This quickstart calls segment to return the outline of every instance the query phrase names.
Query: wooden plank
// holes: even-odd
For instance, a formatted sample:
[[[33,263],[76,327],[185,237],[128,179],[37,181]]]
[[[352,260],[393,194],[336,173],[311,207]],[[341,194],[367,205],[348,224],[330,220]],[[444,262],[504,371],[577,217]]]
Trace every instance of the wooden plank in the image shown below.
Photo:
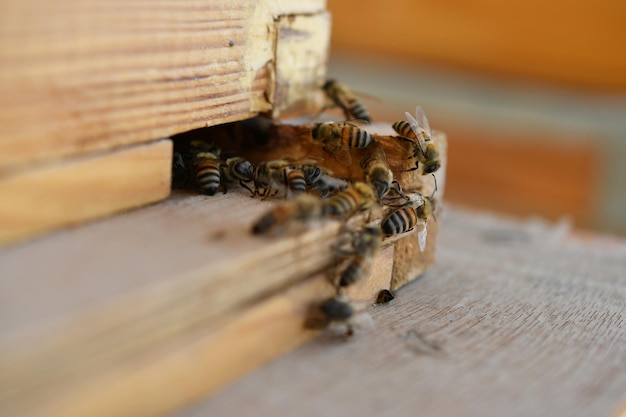
[[[546,2],[535,0],[519,2],[512,6],[495,0],[474,0],[460,5],[456,2],[388,2],[383,6],[374,2],[363,3],[356,0],[330,0],[329,6],[334,22],[332,37],[333,52],[339,54],[357,51],[367,55],[378,54],[424,63],[431,63],[478,71],[492,75],[527,78],[613,92],[626,90],[626,56],[622,50],[626,32],[623,22],[626,18],[626,7],[621,0],[587,1],[579,2],[575,8],[565,0]],[[529,23],[534,29],[528,31]]]
[[[386,306],[370,306],[364,313],[371,324],[360,328],[350,342],[320,338],[275,361],[200,404],[176,415],[182,417],[239,414],[260,416],[291,415],[308,416],[332,414],[350,417],[414,415],[477,416],[592,416],[613,417],[621,414],[626,403],[626,333],[624,329],[626,290],[622,274],[626,267],[626,241],[617,238],[579,239],[561,225],[534,220],[524,221],[500,218],[484,213],[459,211],[447,206],[442,221],[437,264],[420,280],[397,292],[396,299]]]
[[[320,48],[320,45],[329,45],[330,39],[330,14],[320,14],[304,16],[281,16],[277,21],[276,75],[274,98],[273,116],[277,116],[289,108],[292,112],[315,113],[322,107],[323,97],[321,89],[326,77],[326,66],[328,58],[328,48]]]
[[[137,374],[128,365],[167,351],[189,349],[199,335],[222,331],[231,319],[238,324],[239,314],[276,296],[280,300],[285,289],[312,275],[321,274],[328,288],[328,277],[336,273],[336,242],[346,233],[343,222],[328,220],[317,221],[301,233],[269,238],[250,236],[251,225],[272,203],[251,199],[240,189],[234,189],[227,194],[212,197],[179,193],[162,203],[6,250],[0,254],[0,318],[0,414],[47,413],[51,415],[66,415],[105,403],[122,406],[124,399],[137,393],[124,381],[160,370],[175,379],[183,358],[176,359],[175,365],[152,363]],[[214,343],[232,348],[241,337],[241,342],[224,363],[239,364],[199,380],[197,375],[159,403],[146,393],[137,396],[137,406],[152,416],[155,409],[168,409],[215,389],[304,339],[309,332],[291,325],[293,317],[288,317],[284,327],[236,326],[251,332],[249,340],[226,330]],[[356,300],[372,302],[378,290],[391,286],[394,255],[391,245],[403,236],[384,241],[385,246],[373,269],[374,277],[348,290]],[[306,292],[306,303],[298,304],[301,311],[328,294],[327,290]],[[247,359],[239,356],[264,349],[258,340],[275,340],[275,348]],[[147,376],[140,386],[160,388],[163,380],[150,383]],[[272,339],[276,327],[285,333],[283,339]],[[64,400],[68,391],[74,393],[74,399],[69,403]],[[84,402],[75,398],[76,393],[84,389]],[[350,222],[356,227],[365,217]]]
[[[296,299],[291,300],[290,290],[264,301],[265,297],[315,271],[326,270],[334,261],[333,248],[341,223],[328,222],[301,236],[273,240],[249,238],[249,224],[269,205],[232,192],[209,203],[201,196],[181,196],[155,206],[53,236],[0,254],[2,294],[12,294],[3,298],[0,324],[1,414],[38,415],[80,415],[88,410],[90,415],[138,415],[156,415],[217,389],[235,378],[312,336],[303,326],[305,312],[312,302],[329,295],[332,289],[326,271],[312,284],[295,291]],[[380,289],[389,287],[393,251],[386,248],[374,267],[377,278],[367,285],[351,290],[356,299],[371,301]],[[166,384],[170,394],[155,402],[152,389],[160,390]],[[208,373],[193,358],[205,364],[219,366]],[[171,381],[180,377],[186,382],[171,390]],[[41,257],[36,265],[25,263],[24,258]],[[218,210],[228,216],[210,216]],[[71,261],[89,257],[89,263]],[[115,242],[107,241],[107,236],[116,236]],[[273,347],[262,347],[270,339]],[[272,326],[257,324],[275,321]],[[221,355],[227,347],[229,355]]]
[[[272,109],[277,42],[281,42],[275,20],[281,15],[299,13],[326,16],[324,0],[297,2],[267,0],[260,2],[218,0],[152,1],[100,1],[74,0],[25,2],[13,0],[3,3],[0,17],[0,174],[40,161],[123,145],[148,141],[200,127],[244,119]],[[319,56],[326,53],[328,34],[319,33],[315,46]],[[326,25],[314,29],[319,32],[330,28]],[[326,67],[316,67],[318,77]],[[283,61],[283,69],[291,63]]]
[[[172,144],[170,140],[162,140],[154,143],[134,146],[93,156],[76,158],[70,161],[45,166],[0,179],[0,245],[22,240],[61,227],[75,224],[157,201],[167,197],[170,192],[170,187]]]

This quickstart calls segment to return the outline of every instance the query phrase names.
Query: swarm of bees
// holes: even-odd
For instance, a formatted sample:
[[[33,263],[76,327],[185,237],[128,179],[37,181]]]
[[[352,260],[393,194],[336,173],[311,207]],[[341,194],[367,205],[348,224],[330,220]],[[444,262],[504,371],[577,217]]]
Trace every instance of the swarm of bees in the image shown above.
[[[434,174],[441,166],[439,155],[428,121],[422,108],[418,106],[414,115],[406,112],[406,120],[397,121],[391,126],[396,133],[382,146],[380,136],[369,133],[365,126],[372,121],[368,111],[346,86],[334,80],[329,80],[321,87],[331,104],[323,108],[320,113],[331,107],[338,107],[344,114],[346,120],[313,123],[305,127],[307,137],[292,139],[320,149],[317,154],[293,155],[286,154],[274,159],[260,160],[222,150],[211,141],[190,141],[188,149],[175,152],[172,169],[172,180],[175,187],[194,186],[200,191],[212,197],[219,191],[226,193],[230,186],[239,186],[246,190],[255,198],[281,200],[254,222],[251,231],[255,235],[278,235],[316,220],[326,219],[347,221],[357,214],[377,209],[383,211],[382,221],[365,224],[349,233],[349,241],[335,250],[337,259],[341,265],[332,281],[336,289],[336,295],[318,304],[315,309],[322,316],[324,325],[340,324],[346,328],[345,335],[351,335],[353,331],[351,321],[354,315],[354,307],[344,291],[368,275],[372,262],[382,247],[383,238],[395,237],[418,228],[419,250],[424,252],[427,241],[427,221],[435,217],[437,184]],[[386,150],[389,146],[401,149],[402,161],[392,161],[409,166],[404,171],[421,170],[421,175],[433,175],[435,192],[425,196],[418,190],[405,190],[400,182],[395,179]],[[386,303],[394,299],[390,290],[382,290],[376,303]],[[349,174],[358,169],[358,175],[336,175],[337,166]]]

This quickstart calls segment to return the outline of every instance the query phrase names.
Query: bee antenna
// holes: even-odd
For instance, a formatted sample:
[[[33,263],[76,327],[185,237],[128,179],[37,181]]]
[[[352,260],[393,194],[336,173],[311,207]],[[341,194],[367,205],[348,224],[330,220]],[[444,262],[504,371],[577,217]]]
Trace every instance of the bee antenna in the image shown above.
[[[431,173],[432,177],[433,175],[434,183],[435,187],[432,194],[431,193],[431,198],[433,198],[435,193],[436,193],[438,189],[437,185],[437,181],[436,177],[434,173]]]

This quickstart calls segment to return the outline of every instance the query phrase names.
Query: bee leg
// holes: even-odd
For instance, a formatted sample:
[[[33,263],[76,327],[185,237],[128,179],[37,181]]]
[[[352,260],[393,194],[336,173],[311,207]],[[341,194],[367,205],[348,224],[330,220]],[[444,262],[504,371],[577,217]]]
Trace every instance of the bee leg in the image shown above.
[[[349,323],[346,323],[346,330],[345,337],[352,337],[354,334],[354,330],[353,326]]]
[[[239,183],[240,185],[241,186],[249,191],[254,195],[254,191],[250,188],[249,188],[241,179]]]
[[[320,116],[322,114],[327,110],[338,107],[334,104],[327,104],[323,106],[321,110],[320,110],[315,114],[315,118],[318,119]]]
[[[416,162],[415,165],[415,167],[404,171],[405,172],[409,172],[417,170],[419,167],[419,162]],[[410,159],[412,158],[407,158]]]

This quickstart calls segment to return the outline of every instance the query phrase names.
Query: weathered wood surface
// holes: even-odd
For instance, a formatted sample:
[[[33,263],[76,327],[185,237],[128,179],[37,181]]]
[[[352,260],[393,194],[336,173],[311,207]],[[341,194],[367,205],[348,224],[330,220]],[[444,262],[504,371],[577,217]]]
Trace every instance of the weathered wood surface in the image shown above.
[[[8,176],[0,179],[0,246],[41,234],[59,227],[71,225],[161,200],[170,194],[172,143],[168,139],[152,143],[133,146],[88,156],[78,157]]]
[[[324,0],[291,1],[201,0],[169,1],[103,1],[71,0],[34,2],[12,0],[3,2],[0,22],[0,174],[29,166],[35,162],[161,138],[195,128],[243,119],[272,110],[274,84],[282,85],[282,97],[301,104],[306,87],[306,99],[319,102],[322,96],[309,88],[320,85],[324,80],[330,26]],[[282,16],[287,16],[296,30],[285,33]],[[281,77],[296,81],[297,92],[291,93],[288,82]],[[309,52],[305,62],[295,62],[303,50]],[[284,110],[290,104],[284,101],[279,107]],[[303,46],[302,38],[311,40]],[[278,80],[276,74],[277,65],[280,71]]]
[[[550,225],[540,221],[519,222],[480,213],[451,210],[442,215],[437,264],[423,278],[400,290],[390,305],[369,307],[365,313],[371,323],[358,329],[356,335],[349,341],[320,337],[252,374],[215,396],[177,416],[274,415],[410,416],[615,416],[624,412],[626,401],[626,279],[626,241],[608,238],[590,239],[571,234],[565,224]]]
[[[277,239],[250,238],[250,225],[270,205],[233,192],[212,199],[202,196],[178,195],[166,202],[56,235],[0,253],[0,370],[0,413],[11,415],[79,416],[84,415],[155,415],[179,407],[216,389],[314,335],[303,328],[305,312],[311,303],[334,292],[328,280],[333,277],[335,241],[343,224],[329,221],[316,224],[306,233]],[[386,247],[374,266],[372,279],[361,283],[348,291],[355,300],[371,302],[379,290],[390,287],[394,247]],[[295,300],[282,290],[322,270],[308,290],[295,290]],[[153,393],[165,389],[169,394],[156,401]]]

